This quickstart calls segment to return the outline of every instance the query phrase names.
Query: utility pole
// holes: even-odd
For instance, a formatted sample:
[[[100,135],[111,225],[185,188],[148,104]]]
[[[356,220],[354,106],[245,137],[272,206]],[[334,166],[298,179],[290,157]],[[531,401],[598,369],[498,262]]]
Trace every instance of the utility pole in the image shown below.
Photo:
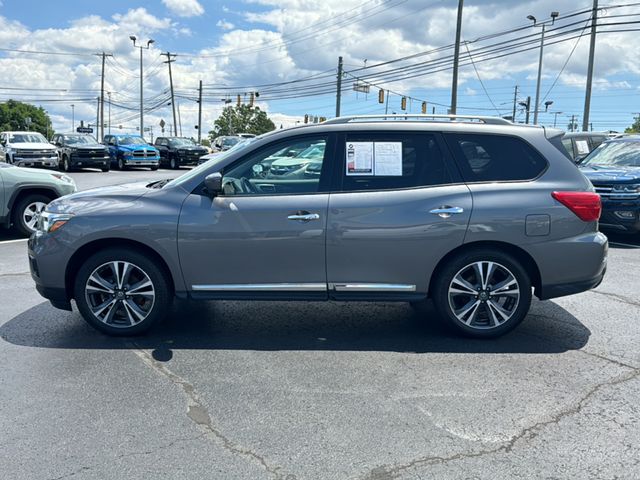
[[[387,90],[386,97],[385,111],[385,115],[389,114],[388,113],[389,97],[389,90]]]
[[[571,119],[570,130],[572,133],[575,129],[575,122],[576,122],[575,118],[575,114],[572,114]]]
[[[180,111],[179,104],[176,105],[177,108],[179,125],[179,130],[181,138],[183,136],[181,120],[181,115]]]
[[[76,131],[75,130],[75,105],[73,104],[71,104],[72,116],[72,132]]]
[[[170,88],[172,109],[173,119],[174,135],[177,136],[177,129],[176,112],[174,92],[171,63],[175,61],[176,54],[171,54],[168,50],[165,54],[160,54],[167,57],[167,61],[162,62],[168,64],[170,84]]]
[[[201,144],[201,134],[202,106],[202,80],[200,80],[199,83],[199,97],[198,102],[199,106],[198,115],[198,144]]]
[[[590,110],[591,95],[593,74],[596,39],[597,16],[598,10],[598,0],[594,0],[593,3],[591,27],[591,33],[588,66],[585,98],[582,129],[584,131],[588,130]]]
[[[450,114],[455,115],[457,111],[457,97],[458,77],[460,42],[461,36],[462,20],[463,4],[464,0],[459,0],[458,5],[456,32],[454,52],[453,71]]]
[[[343,58],[341,55],[338,60],[337,86],[336,99],[336,117],[339,117],[341,112],[341,90],[342,86],[343,66]]]
[[[517,99],[518,91],[518,87],[516,84],[514,91],[513,111],[512,116],[512,122],[514,122],[515,124],[516,118],[516,113]]]
[[[96,138],[99,142],[103,139],[104,135],[104,95],[105,73],[105,61],[107,56],[112,56],[112,54],[107,54],[103,51],[100,55],[102,58],[101,81],[101,89],[99,105],[100,121],[96,123]]]
[[[108,94],[109,99],[108,102],[109,102],[108,109],[108,133],[111,134],[111,92],[107,92]]]
[[[100,121],[99,114],[101,110],[100,111],[101,101],[102,97],[100,96],[101,97],[97,97],[97,101],[96,120],[96,137],[98,136],[99,128],[99,124],[98,122]],[[101,140],[97,139],[98,142],[101,142],[99,141]]]

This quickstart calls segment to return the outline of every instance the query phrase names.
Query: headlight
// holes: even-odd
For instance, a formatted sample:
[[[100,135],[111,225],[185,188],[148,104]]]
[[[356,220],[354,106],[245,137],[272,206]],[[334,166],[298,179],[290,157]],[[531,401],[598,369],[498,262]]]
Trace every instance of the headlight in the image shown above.
[[[131,158],[133,157],[133,153],[131,152],[126,152],[122,155],[126,158]]]
[[[52,173],[51,176],[62,182],[70,184],[74,184],[74,180],[70,177],[64,174]]]
[[[70,220],[74,216],[71,214],[53,213],[45,211],[41,214],[38,226],[38,230],[44,233],[50,233],[54,232],[60,228]]]

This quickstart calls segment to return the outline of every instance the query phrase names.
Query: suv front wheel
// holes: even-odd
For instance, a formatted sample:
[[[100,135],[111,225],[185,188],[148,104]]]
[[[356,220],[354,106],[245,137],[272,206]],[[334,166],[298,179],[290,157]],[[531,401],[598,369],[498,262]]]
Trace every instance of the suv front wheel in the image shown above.
[[[518,261],[510,255],[490,249],[468,251],[458,255],[446,264],[435,281],[433,300],[440,315],[452,327],[459,332],[471,337],[486,338],[497,337],[510,331],[523,321],[529,310],[532,296],[530,279],[526,271]]]
[[[141,253],[118,248],[105,250],[90,257],[80,268],[76,277],[74,287],[74,295],[79,311],[87,322],[96,329],[110,335],[124,336],[141,334],[165,316],[171,303],[171,294],[168,280],[164,272],[151,260]]]
[[[23,235],[30,236],[36,231],[39,218],[47,205],[52,200],[48,197],[41,194],[28,194],[20,199],[13,210],[13,224],[15,229]]]

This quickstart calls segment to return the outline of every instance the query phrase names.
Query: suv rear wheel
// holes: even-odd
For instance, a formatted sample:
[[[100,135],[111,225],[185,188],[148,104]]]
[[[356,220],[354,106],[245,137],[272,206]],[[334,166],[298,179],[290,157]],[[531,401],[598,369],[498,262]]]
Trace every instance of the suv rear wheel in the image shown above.
[[[13,209],[13,225],[16,230],[23,235],[28,236],[32,235],[36,230],[39,217],[44,210],[46,206],[52,199],[42,194],[29,194],[19,199]]]
[[[440,272],[439,277],[435,279],[433,300],[440,315],[457,331],[471,337],[486,338],[497,337],[510,331],[523,321],[529,310],[532,296],[530,278],[520,263],[510,255],[491,249],[484,249],[465,252],[453,258]]]
[[[105,250],[90,257],[80,268],[76,277],[74,287],[74,296],[80,313],[91,326],[104,333],[117,336],[137,335],[146,331],[155,323],[164,317],[171,303],[171,294],[168,281],[164,272],[142,253],[118,248]]]

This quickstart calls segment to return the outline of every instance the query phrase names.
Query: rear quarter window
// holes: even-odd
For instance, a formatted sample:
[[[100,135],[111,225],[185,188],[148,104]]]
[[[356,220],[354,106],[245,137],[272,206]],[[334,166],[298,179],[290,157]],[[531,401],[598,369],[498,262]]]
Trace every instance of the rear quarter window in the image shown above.
[[[445,137],[456,158],[465,182],[486,182],[531,180],[539,176],[547,168],[547,162],[542,155],[526,142],[518,137],[503,135],[473,134],[446,134]]]

